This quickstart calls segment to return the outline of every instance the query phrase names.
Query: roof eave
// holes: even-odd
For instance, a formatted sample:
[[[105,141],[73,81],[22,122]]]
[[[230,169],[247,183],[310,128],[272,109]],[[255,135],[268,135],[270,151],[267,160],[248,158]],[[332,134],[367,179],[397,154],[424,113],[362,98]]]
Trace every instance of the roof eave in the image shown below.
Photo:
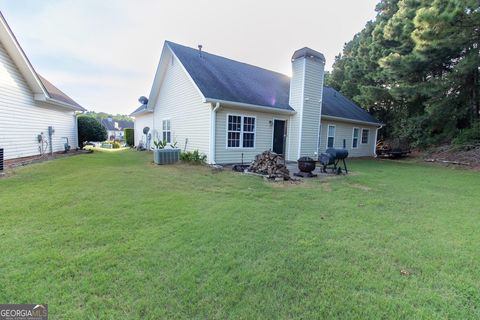
[[[261,111],[271,113],[276,113],[287,114],[291,115],[296,114],[296,111],[292,110],[281,109],[273,107],[257,105],[243,103],[223,100],[211,98],[206,98],[205,102],[208,103],[214,103],[212,104],[218,103],[229,106],[236,107],[243,109],[255,111]]]
[[[77,111],[82,112],[87,111],[86,109],[80,106],[77,106],[66,103],[49,97],[47,97],[42,94],[35,94],[33,98],[37,101],[48,103],[56,106],[70,109],[74,111]]]
[[[379,127],[385,126],[386,125],[382,123],[365,121],[353,119],[339,117],[324,115],[322,115],[321,118],[324,119],[336,120],[338,121],[354,123],[362,124]]]
[[[149,114],[153,113],[153,111],[148,109],[143,109],[145,110],[135,111],[137,112],[132,112],[129,116],[135,117],[133,116],[143,114],[151,113]]]

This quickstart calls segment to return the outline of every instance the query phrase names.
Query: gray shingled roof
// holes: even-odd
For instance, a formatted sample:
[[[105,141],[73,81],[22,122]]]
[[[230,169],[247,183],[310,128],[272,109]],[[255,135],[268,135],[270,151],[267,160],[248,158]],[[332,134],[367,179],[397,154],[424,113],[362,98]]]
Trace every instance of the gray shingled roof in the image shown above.
[[[342,118],[359,121],[375,123],[380,124],[380,122],[371,115],[364,109],[360,107],[343,95],[334,89],[330,87],[324,87],[322,102],[322,116],[328,116]]]
[[[101,124],[108,130],[113,131],[122,131],[125,129],[130,128],[134,128],[134,124],[133,121],[121,120],[116,120],[112,119],[111,121],[107,118],[101,120]],[[118,128],[119,129],[115,128],[115,122],[119,123],[118,124]]]
[[[134,115],[142,112],[147,110],[147,105],[145,104],[143,104],[140,106],[131,113],[130,116],[134,116]]]
[[[283,110],[294,110],[289,104],[290,78],[282,74],[208,53],[184,46],[167,41],[166,43],[181,62],[206,99],[221,100],[270,107]],[[322,115],[343,118],[356,121],[369,122],[381,124],[380,122],[363,109],[331,87],[324,87]],[[316,55],[321,59],[323,55],[308,48],[297,50],[296,55]],[[141,107],[133,113],[140,111]]]
[[[289,104],[289,94],[290,78],[285,75],[258,67],[225,58],[205,52],[200,55],[199,50],[194,49],[166,41],[167,45],[172,49],[175,54],[182,63],[200,90],[207,99],[214,99],[276,108],[280,109],[293,111]]]
[[[43,85],[51,98],[69,105],[74,109],[78,111],[86,111],[86,109],[85,109],[55,86],[47,80],[37,73],[38,76]]]

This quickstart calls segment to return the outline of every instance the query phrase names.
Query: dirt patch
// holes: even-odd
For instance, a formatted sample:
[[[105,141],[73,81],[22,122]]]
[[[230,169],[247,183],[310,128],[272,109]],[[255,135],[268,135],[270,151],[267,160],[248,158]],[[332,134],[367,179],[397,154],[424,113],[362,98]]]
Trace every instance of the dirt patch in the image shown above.
[[[351,187],[364,191],[369,191],[372,189],[369,187],[364,185],[358,184],[350,184]]]
[[[444,145],[439,147],[429,150],[423,153],[417,155],[426,162],[439,164],[445,166],[449,166],[460,167],[468,169],[480,170],[480,145],[456,146]]]

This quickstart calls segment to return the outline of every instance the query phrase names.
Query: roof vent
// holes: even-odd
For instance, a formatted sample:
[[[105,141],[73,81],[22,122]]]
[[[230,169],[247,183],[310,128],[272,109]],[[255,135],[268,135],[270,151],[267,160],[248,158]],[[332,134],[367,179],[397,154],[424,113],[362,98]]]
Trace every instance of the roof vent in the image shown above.
[[[198,46],[199,52],[199,56],[202,57],[202,51],[203,45],[199,44]]]

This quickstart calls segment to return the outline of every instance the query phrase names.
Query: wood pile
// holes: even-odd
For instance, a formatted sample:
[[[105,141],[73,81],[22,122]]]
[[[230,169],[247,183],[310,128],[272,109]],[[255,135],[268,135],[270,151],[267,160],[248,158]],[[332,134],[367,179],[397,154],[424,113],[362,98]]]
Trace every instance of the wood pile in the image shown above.
[[[289,171],[285,165],[284,159],[279,155],[271,151],[266,151],[261,154],[257,155],[247,170],[251,172],[265,176],[270,179],[281,180],[290,180],[290,175]]]

